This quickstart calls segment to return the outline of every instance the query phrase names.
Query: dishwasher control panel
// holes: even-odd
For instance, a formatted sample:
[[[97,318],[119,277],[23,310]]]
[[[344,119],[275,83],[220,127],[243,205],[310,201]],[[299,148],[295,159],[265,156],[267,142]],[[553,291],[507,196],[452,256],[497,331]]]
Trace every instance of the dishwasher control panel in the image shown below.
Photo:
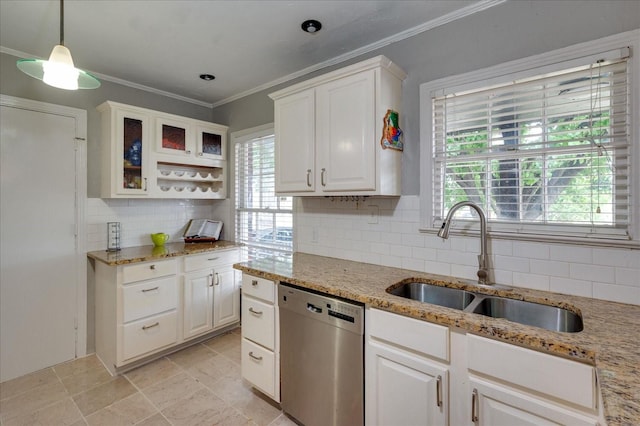
[[[281,283],[279,286],[279,307],[282,309],[287,309],[300,315],[311,316],[318,320],[331,324],[337,327],[344,328],[357,333],[362,333],[364,328],[364,320],[363,316],[364,310],[363,306],[333,297],[329,295],[315,293],[301,288]]]

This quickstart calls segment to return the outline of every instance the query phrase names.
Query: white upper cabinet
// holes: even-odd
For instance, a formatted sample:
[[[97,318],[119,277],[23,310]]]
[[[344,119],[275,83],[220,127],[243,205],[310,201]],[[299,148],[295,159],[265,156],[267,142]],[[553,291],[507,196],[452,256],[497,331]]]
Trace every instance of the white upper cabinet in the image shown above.
[[[406,74],[384,56],[379,56],[295,85],[269,95],[274,100],[276,148],[276,192],[280,194],[316,196],[339,195],[368,195],[399,196],[401,192],[401,152],[383,147],[381,143],[386,114],[389,110],[400,113],[402,84]]]
[[[134,108],[116,107],[108,102],[97,108],[102,113],[101,132],[103,142],[102,159],[102,186],[101,191],[103,197],[133,197],[148,196],[151,177],[150,145],[151,141],[151,119],[148,114]]]
[[[275,101],[274,108],[275,112],[276,156],[276,191],[281,193],[294,192],[315,192],[315,186],[315,89],[309,89]]]
[[[154,198],[182,198],[221,199],[226,198],[226,137],[227,127],[217,124],[108,101],[97,107],[102,114],[102,198],[131,198],[143,196]]]

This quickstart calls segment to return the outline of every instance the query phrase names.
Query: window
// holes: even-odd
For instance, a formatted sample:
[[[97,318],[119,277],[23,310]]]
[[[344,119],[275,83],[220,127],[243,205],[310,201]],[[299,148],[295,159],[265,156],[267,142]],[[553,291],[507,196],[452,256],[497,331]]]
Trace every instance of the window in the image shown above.
[[[482,206],[494,232],[615,239],[631,239],[632,211],[632,165],[630,48],[619,48],[586,58],[518,72],[516,77],[485,74],[473,81],[469,74],[448,87],[446,79],[422,88],[422,107],[428,102],[429,126],[430,182],[430,226],[437,227],[452,206],[459,201],[468,200]],[[473,218],[472,209],[460,209],[457,219]]]
[[[292,250],[293,238],[292,211],[292,197],[280,197],[275,194],[274,143],[273,128],[267,131],[253,132],[246,136],[235,139],[235,169],[236,173],[235,188],[235,213],[236,241],[245,244],[247,259],[254,259],[277,253],[289,254]]]

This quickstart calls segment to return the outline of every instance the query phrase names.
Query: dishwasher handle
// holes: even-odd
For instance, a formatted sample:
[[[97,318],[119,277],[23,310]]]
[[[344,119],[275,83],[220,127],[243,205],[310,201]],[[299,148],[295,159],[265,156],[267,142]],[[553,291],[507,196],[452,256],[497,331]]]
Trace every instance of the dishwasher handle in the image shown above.
[[[311,303],[307,303],[307,310],[314,313],[322,313],[322,308],[320,308]]]

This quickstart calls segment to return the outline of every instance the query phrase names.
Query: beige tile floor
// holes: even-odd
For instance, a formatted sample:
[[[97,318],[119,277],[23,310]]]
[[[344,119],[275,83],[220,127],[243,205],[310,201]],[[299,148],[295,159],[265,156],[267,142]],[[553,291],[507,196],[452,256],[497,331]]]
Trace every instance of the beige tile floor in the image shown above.
[[[240,366],[240,328],[157,360],[117,377],[112,377],[94,354],[5,382],[0,384],[0,426],[25,425],[104,425],[108,426],[127,425],[250,425],[295,426],[282,412],[278,405],[253,389],[241,379]]]

